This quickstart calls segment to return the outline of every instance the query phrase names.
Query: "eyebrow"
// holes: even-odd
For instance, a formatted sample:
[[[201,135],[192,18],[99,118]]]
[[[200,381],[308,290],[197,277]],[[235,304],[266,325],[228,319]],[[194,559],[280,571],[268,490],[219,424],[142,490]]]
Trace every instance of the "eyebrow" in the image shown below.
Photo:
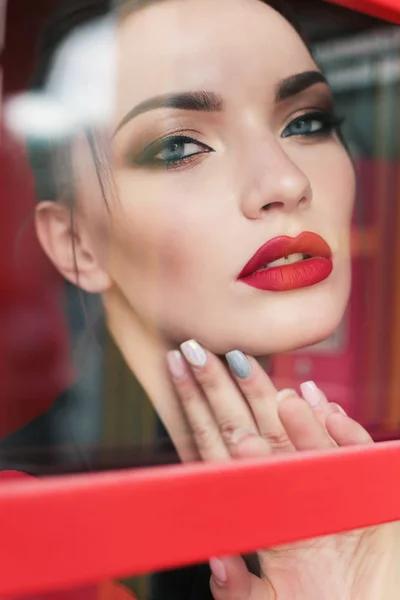
[[[204,112],[221,112],[224,108],[224,102],[221,96],[213,92],[205,91],[195,91],[180,93],[159,95],[145,100],[137,105],[126,114],[115,129],[114,133],[114,137],[123,126],[137,116],[146,112],[162,108],[171,108],[180,110],[184,110]],[[291,76],[281,81],[276,88],[275,101],[278,103],[288,99],[304,91],[310,87],[319,83],[327,84],[327,80],[320,71],[305,71]]]
[[[324,75],[320,71],[314,70],[312,71],[307,71],[296,74],[285,79],[278,84],[276,91],[276,102],[281,102],[301,93],[312,86],[321,83],[327,85],[329,85]]]
[[[129,121],[140,114],[153,110],[161,108],[172,108],[182,110],[206,112],[219,112],[223,110],[224,104],[221,96],[212,92],[202,91],[160,95],[153,97],[142,102],[129,111],[121,121],[115,130],[114,135]]]

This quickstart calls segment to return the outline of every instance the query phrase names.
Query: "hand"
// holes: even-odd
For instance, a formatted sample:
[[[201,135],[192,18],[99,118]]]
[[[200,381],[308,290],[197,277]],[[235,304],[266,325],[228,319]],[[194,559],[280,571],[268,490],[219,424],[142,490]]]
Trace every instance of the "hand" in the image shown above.
[[[229,353],[226,358],[230,367],[230,374],[218,358],[192,340],[180,346],[185,359],[179,351],[169,352],[168,363],[174,384],[193,434],[200,455],[203,460],[220,460],[258,457],[276,453],[326,449],[357,444],[369,444],[373,442],[368,434],[358,423],[346,416],[339,406],[329,402],[312,381],[302,385],[302,399],[292,390],[277,391],[268,376],[254,358],[244,356],[239,350]],[[249,573],[241,557],[213,559],[209,562],[213,572],[211,583],[214,600],[378,600],[385,576],[386,560],[390,554],[394,537],[394,526],[387,525],[364,530],[320,538],[260,552],[259,556],[264,577],[260,579]]]

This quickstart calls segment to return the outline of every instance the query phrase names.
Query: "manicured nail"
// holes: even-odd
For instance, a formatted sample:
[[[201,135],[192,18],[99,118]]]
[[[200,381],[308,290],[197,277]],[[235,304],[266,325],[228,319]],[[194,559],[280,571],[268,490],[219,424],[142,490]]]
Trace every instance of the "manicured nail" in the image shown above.
[[[207,359],[207,355],[204,349],[200,345],[196,340],[190,340],[183,343],[180,347],[186,359],[192,366],[197,367],[202,367],[206,365]]]
[[[232,433],[231,440],[232,444],[238,444],[240,441],[249,436],[254,435],[253,431],[242,429],[237,429]]]
[[[224,564],[221,559],[215,558],[211,558],[209,562],[210,568],[212,572],[214,578],[216,582],[220,585],[226,584],[227,580],[227,573],[226,568]]]
[[[295,390],[288,388],[289,389],[284,389],[278,392],[276,396],[276,400],[278,403],[285,399],[290,397],[297,396],[297,394]]]
[[[335,408],[338,412],[345,416],[347,416],[347,413],[345,411],[339,404],[335,403],[331,403],[331,406]]]
[[[239,350],[235,350],[226,354],[226,358],[229,366],[232,370],[238,377],[243,379],[248,377],[250,375],[251,369],[249,361],[245,355]]]
[[[184,360],[181,354],[178,350],[174,350],[167,353],[167,364],[171,374],[173,378],[178,380],[182,379],[186,376],[187,372],[187,368]]]
[[[304,400],[306,400],[309,404],[313,408],[319,405],[322,401],[322,396],[316,384],[312,381],[308,381],[300,384],[300,389]]]

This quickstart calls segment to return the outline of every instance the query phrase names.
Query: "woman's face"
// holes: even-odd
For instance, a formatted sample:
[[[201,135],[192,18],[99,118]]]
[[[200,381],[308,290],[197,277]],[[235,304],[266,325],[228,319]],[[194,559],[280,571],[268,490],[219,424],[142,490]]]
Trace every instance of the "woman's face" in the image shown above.
[[[330,92],[300,37],[280,15],[258,0],[171,0],[158,2],[125,18],[118,31],[118,73],[115,120],[113,124],[110,157],[117,193],[109,195],[107,209],[98,189],[77,161],[80,214],[97,260],[110,276],[109,311],[123,304],[134,318],[157,330],[172,344],[194,337],[218,354],[236,348],[259,356],[312,344],[330,335],[340,322],[348,299],[350,280],[349,235],[355,185],[352,164],[335,131]],[[261,268],[289,253],[291,265]],[[295,238],[304,232],[318,234],[326,243],[311,235],[301,236],[293,246],[279,236]],[[257,251],[271,240],[246,269],[247,277],[238,277]]]

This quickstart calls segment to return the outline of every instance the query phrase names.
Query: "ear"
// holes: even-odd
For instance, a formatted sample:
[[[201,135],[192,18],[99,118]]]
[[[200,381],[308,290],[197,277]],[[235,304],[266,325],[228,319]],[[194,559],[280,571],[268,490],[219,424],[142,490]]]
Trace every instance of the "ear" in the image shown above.
[[[83,233],[79,231],[79,224],[74,222],[73,214],[68,206],[61,202],[44,201],[38,204],[35,213],[35,223],[37,235],[43,250],[61,274],[68,280],[88,292],[95,293],[105,292],[111,286],[111,281],[107,273],[98,263],[95,256],[91,250],[89,241]]]

